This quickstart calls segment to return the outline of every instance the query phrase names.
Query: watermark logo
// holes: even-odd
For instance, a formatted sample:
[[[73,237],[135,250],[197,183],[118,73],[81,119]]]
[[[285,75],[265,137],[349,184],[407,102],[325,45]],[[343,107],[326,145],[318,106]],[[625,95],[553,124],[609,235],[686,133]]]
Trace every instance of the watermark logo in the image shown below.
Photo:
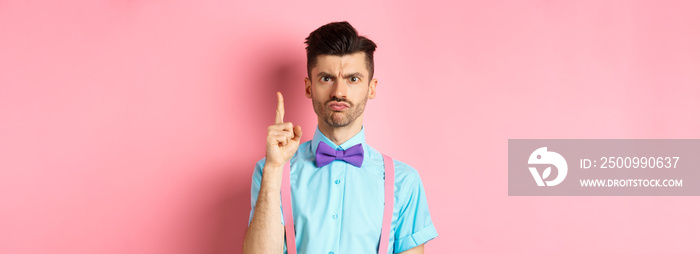
[[[566,177],[568,170],[568,166],[564,157],[557,153],[552,151],[547,151],[547,147],[540,147],[533,152],[530,156],[528,160],[528,164],[533,165],[551,165],[555,166],[557,170],[557,174],[555,178],[551,180],[545,180],[550,176],[552,171],[551,166],[546,168],[541,176],[535,167],[529,167],[529,169],[538,186],[555,186],[561,183]]]
[[[700,196],[700,139],[508,139],[508,196]]]

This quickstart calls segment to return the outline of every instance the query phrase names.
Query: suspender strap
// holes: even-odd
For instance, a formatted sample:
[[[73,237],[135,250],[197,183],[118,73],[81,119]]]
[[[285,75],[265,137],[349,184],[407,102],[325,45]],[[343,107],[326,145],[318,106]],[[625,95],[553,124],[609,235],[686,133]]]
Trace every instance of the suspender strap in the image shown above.
[[[388,253],[388,249],[390,240],[390,233],[394,202],[394,162],[389,156],[382,154],[383,156],[385,167],[385,192],[384,199],[385,201],[383,214],[381,235],[378,254]],[[296,254],[297,252],[295,237],[291,198],[290,169],[290,164],[286,162],[283,174],[281,190],[281,197],[285,226],[287,249],[287,254]]]
[[[390,233],[392,217],[393,213],[394,201],[394,164],[393,160],[388,155],[382,154],[384,160],[385,168],[385,198],[384,196],[385,204],[383,218],[382,223],[382,227],[379,250],[378,254],[383,254],[388,253],[388,249],[390,242]]]
[[[290,174],[290,164],[288,161],[285,165],[282,179],[281,188],[281,200],[283,208],[283,214],[284,218],[287,248],[287,254],[296,254],[297,252],[295,237],[294,225],[292,209],[291,197]]]

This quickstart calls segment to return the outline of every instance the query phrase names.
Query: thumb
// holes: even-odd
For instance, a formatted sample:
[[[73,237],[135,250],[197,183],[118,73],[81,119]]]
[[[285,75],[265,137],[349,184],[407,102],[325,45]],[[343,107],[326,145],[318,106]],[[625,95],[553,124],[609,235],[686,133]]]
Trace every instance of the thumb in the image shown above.
[[[295,136],[291,139],[297,142],[299,142],[301,138],[302,134],[302,131],[301,126],[298,125],[294,127],[293,130]]]

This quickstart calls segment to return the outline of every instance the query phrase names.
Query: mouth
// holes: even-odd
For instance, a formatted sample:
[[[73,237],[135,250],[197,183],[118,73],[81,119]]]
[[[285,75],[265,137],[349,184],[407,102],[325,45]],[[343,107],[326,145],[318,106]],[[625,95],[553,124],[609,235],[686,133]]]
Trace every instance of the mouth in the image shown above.
[[[329,108],[334,111],[342,111],[350,107],[345,103],[335,102],[333,102],[329,104]]]

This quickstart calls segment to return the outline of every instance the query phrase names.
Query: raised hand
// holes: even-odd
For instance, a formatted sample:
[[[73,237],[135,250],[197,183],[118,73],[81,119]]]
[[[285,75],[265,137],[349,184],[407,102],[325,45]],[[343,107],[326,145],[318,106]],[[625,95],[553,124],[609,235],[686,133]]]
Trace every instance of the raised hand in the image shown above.
[[[283,120],[285,111],[283,97],[281,93],[277,91],[278,102],[274,124],[269,126],[268,129],[266,151],[266,163],[268,166],[281,167],[292,158],[294,154],[297,150],[301,140],[302,131],[300,126],[295,126],[290,122],[284,122]]]

